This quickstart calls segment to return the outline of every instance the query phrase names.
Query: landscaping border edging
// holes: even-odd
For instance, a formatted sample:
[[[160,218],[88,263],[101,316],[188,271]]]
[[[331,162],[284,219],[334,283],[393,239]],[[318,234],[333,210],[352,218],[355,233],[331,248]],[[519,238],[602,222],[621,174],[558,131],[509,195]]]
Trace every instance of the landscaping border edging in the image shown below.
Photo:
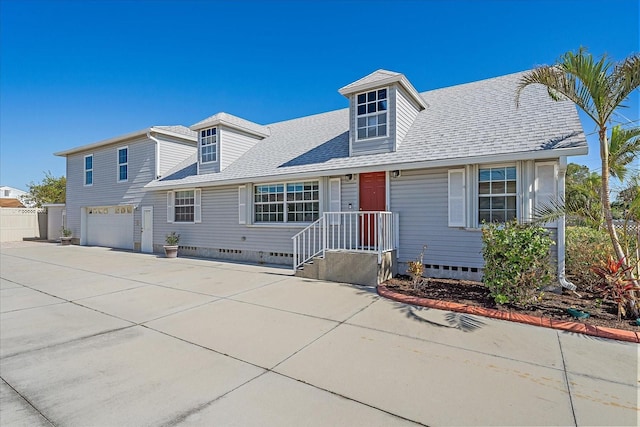
[[[640,333],[636,332],[590,325],[576,322],[555,320],[547,318],[515,313],[445,301],[407,295],[392,291],[384,285],[377,285],[377,293],[381,296],[396,301],[408,304],[422,306],[437,309],[477,315],[495,319],[512,321],[514,322],[584,334],[603,338],[612,339],[636,343],[640,343]]]

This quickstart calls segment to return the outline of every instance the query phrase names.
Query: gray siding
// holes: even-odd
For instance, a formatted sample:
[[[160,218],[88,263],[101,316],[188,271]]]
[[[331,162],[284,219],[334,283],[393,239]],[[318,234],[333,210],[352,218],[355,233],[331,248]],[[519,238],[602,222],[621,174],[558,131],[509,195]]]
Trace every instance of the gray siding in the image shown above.
[[[200,162],[200,153],[198,147],[198,173],[201,174],[216,173],[220,172],[220,145],[218,144],[217,148],[218,152],[217,153],[217,158],[215,162],[210,162],[204,163]]]
[[[426,274],[441,275],[448,277],[475,277],[470,273],[466,274],[467,269],[482,269],[484,265],[482,254],[482,236],[479,228],[457,228],[448,226],[448,180],[447,169],[428,169],[430,170],[402,171],[402,176],[390,180],[391,211],[399,214],[400,220],[399,251],[399,262],[404,263],[417,259],[424,245],[428,245],[424,255],[424,264],[438,267],[428,269]],[[523,168],[519,188],[532,189],[533,178],[527,173],[528,169]],[[478,195],[469,189],[467,195],[468,205],[472,206],[471,210],[477,209],[477,204],[473,199]],[[527,190],[522,198],[526,204],[531,204],[535,193]],[[557,228],[549,227],[550,236],[557,242]],[[554,244],[551,249],[552,257],[557,259],[557,248]],[[399,270],[403,271],[405,267],[401,266]],[[471,180],[475,186],[476,182]]]
[[[129,141],[98,148],[94,150],[67,156],[67,194],[66,199],[67,225],[73,232],[73,237],[80,238],[81,213],[82,207],[93,206],[134,205],[151,204],[150,200],[142,188],[155,177],[155,142],[144,137]],[[117,149],[124,146],[128,146],[128,182],[117,182]],[[84,155],[93,154],[93,186],[84,186]],[[140,242],[140,211],[136,210],[134,216],[134,242]]]
[[[183,140],[162,135],[157,135],[156,138],[160,141],[159,150],[159,172],[160,176],[164,176],[166,172],[170,170],[197,151],[197,146],[195,142],[188,143]]]
[[[202,189],[201,198],[202,208],[202,222],[197,224],[187,223],[167,223],[166,192],[154,192],[154,244],[162,245],[167,234],[174,231],[181,235],[180,246],[213,249],[234,250],[269,253],[274,252],[291,254],[293,247],[291,237],[305,227],[301,226],[278,226],[244,225],[238,223],[238,186],[224,186],[226,187],[206,188]],[[285,258],[282,263],[291,264],[291,258]],[[249,258],[248,260],[257,261]]]
[[[341,205],[342,211],[348,212],[352,211],[354,212],[358,211],[359,207],[358,184],[358,176],[355,174],[353,180],[349,181],[345,180],[342,176],[341,183]],[[349,204],[351,204],[351,209],[349,208]]]
[[[223,127],[219,129],[219,136],[220,166],[220,170],[223,170],[234,162],[256,144],[259,140],[244,133],[228,128]]]
[[[388,137],[362,140],[357,140],[356,105],[356,94],[350,95],[350,105],[349,112],[351,155],[354,156],[387,153],[395,151],[396,129],[396,100],[397,86],[393,85],[389,87],[388,100],[388,110],[387,115],[388,125]]]
[[[401,143],[409,129],[413,123],[418,113],[418,106],[411,100],[406,92],[401,87],[396,92],[396,102],[397,106],[395,119],[396,123],[396,147]]]
[[[424,263],[429,264],[477,268],[483,267],[481,232],[476,230],[466,230],[448,227],[448,177],[446,169],[403,171],[401,177],[390,180],[391,211],[400,215],[399,261],[404,262],[417,259],[424,245],[429,246],[424,255]]]
[[[448,170],[444,168],[403,171],[400,177],[390,179],[390,210],[399,215],[400,225],[398,259],[401,263],[399,271],[404,273],[405,263],[418,257],[424,244],[428,246],[423,261],[428,266],[427,273],[436,276],[479,278],[483,267],[481,231],[477,228],[457,228],[448,226]],[[291,237],[303,229],[305,225],[291,226],[244,225],[238,223],[238,186],[230,186],[202,189],[201,207],[202,222],[197,224],[167,223],[166,208],[166,192],[153,192],[154,218],[154,242],[156,250],[160,250],[166,235],[174,230],[181,235],[180,243],[186,254],[250,261],[274,262],[288,265],[292,262],[288,255],[293,251]],[[358,211],[358,174],[353,180],[348,181],[341,175],[341,211]],[[321,210],[328,205],[328,177],[321,179]],[[550,229],[551,235],[556,238],[556,230]],[[523,181],[524,188],[529,185]]]

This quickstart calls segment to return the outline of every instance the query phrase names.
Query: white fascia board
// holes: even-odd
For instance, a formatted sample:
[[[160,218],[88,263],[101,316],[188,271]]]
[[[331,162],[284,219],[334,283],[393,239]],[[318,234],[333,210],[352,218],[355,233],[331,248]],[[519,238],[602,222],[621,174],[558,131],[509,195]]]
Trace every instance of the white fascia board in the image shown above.
[[[80,152],[92,150],[96,148],[125,141],[142,136],[146,136],[148,132],[158,133],[183,139],[190,141],[196,142],[197,138],[194,136],[190,136],[152,127],[137,131],[93,143],[54,153],[54,155],[63,157]]]
[[[161,183],[157,181],[149,183],[143,187],[143,191],[154,191],[190,188],[196,188],[213,187],[229,185],[240,185],[253,182],[277,182],[275,181],[315,178],[348,174],[400,170],[428,169],[450,167],[457,167],[472,164],[504,163],[525,160],[557,159],[566,156],[586,155],[589,147],[580,147],[547,151],[539,151],[468,157],[406,163],[389,163],[363,166],[343,167],[314,171],[277,174],[229,179],[223,179],[212,181],[207,181],[205,176],[201,181],[196,180]]]
[[[63,207],[67,205],[64,203],[47,203],[49,204],[44,204],[41,206],[46,207]]]

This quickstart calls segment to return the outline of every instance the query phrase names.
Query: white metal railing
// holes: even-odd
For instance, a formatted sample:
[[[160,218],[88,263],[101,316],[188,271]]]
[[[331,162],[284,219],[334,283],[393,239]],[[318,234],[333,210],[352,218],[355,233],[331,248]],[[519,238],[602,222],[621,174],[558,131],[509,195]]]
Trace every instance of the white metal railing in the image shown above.
[[[328,250],[344,250],[354,252],[378,253],[378,262],[381,262],[382,254],[397,248],[397,235],[398,215],[390,212],[372,211],[359,211],[357,212],[326,212],[316,221],[292,237],[293,243],[294,270],[315,256],[322,255]]]

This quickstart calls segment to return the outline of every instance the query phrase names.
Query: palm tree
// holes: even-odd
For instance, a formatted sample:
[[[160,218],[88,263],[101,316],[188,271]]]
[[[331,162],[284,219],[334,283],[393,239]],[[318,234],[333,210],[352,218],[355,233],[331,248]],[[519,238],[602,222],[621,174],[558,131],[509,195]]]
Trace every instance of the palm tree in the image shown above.
[[[605,54],[597,62],[585,48],[581,47],[578,51],[565,53],[555,65],[539,67],[525,74],[520,81],[516,94],[516,105],[518,105],[522,91],[531,84],[541,84],[546,86],[550,97],[556,101],[568,99],[573,102],[597,124],[602,165],[601,189],[600,193],[604,218],[616,255],[620,259],[625,260],[625,254],[619,240],[613,222],[609,190],[610,162],[610,147],[607,134],[608,125],[614,113],[640,85],[640,55],[633,54],[620,62],[611,62]]]

